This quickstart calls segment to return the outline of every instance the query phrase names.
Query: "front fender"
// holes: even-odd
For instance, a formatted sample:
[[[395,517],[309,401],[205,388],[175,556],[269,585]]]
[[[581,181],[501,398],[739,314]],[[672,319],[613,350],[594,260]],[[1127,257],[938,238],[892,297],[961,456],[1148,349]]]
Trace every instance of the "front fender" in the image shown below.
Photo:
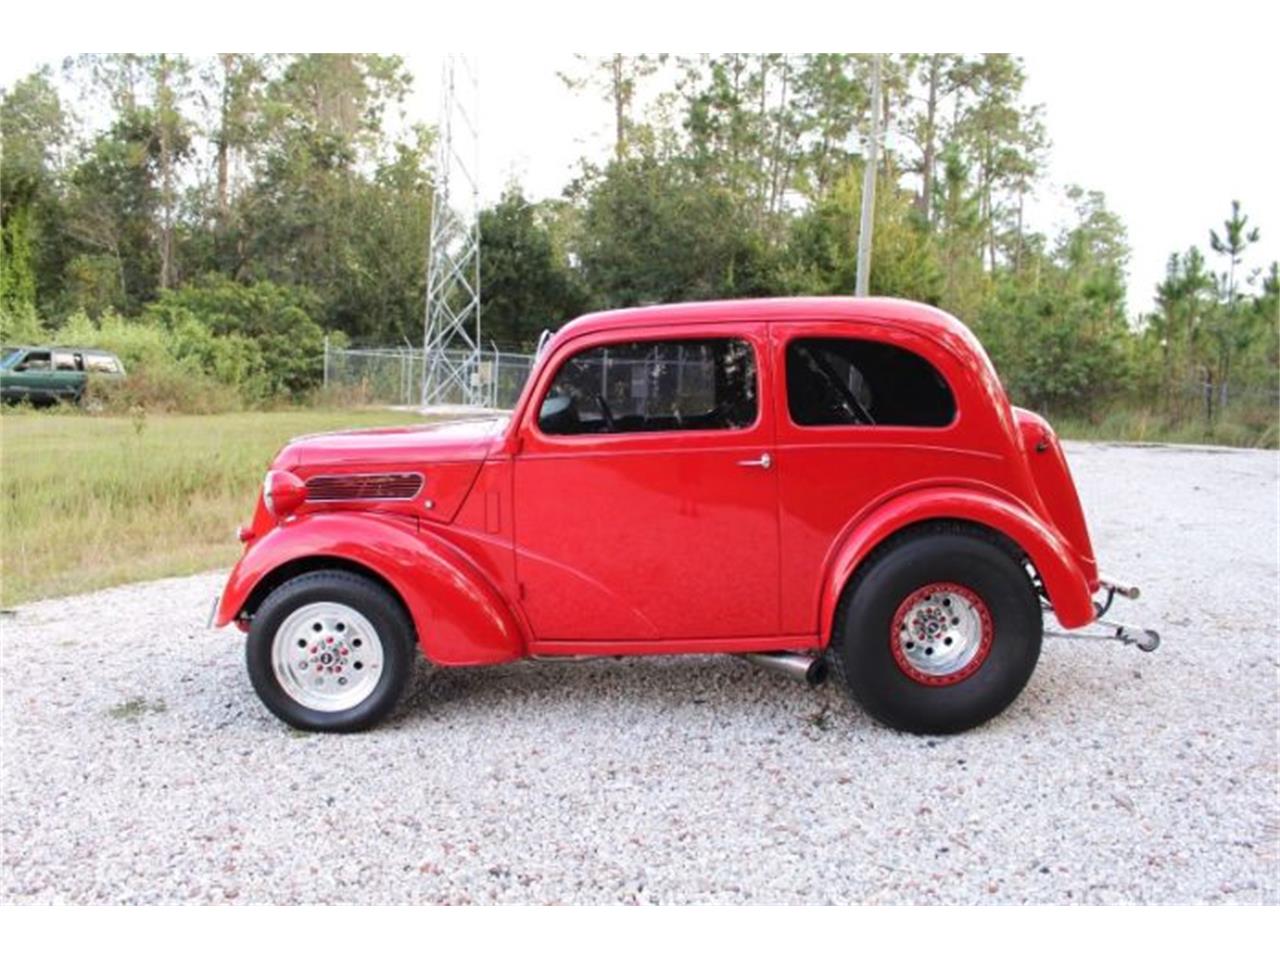
[[[329,557],[364,568],[382,578],[396,591],[410,613],[423,654],[434,663],[451,666],[467,666],[502,662],[522,657],[527,647],[524,633],[503,596],[460,550],[409,520],[361,512],[304,515],[287,521],[252,543],[231,574],[220,601],[214,623],[221,627],[238,617],[259,582],[283,565],[298,561]]]
[[[961,520],[992,528],[1015,542],[1030,558],[1040,576],[1059,622],[1068,630],[1083,626],[1096,619],[1088,577],[1076,560],[1073,550],[1058,533],[1020,505],[983,492],[960,488],[932,488],[905,493],[874,509],[868,516],[859,520],[837,550],[824,583],[821,610],[821,637],[830,638],[836,609],[845,584],[875,547],[897,531],[920,522],[932,520]]]

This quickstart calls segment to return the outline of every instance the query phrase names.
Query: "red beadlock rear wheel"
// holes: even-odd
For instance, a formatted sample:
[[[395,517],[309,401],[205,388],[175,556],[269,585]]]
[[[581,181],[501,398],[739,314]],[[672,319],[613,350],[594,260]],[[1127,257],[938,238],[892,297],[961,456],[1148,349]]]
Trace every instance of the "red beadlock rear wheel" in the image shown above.
[[[951,733],[974,727],[994,717],[1016,699],[1033,672],[1041,648],[1042,624],[1039,598],[1014,546],[994,533],[966,525],[945,523],[908,530],[873,553],[846,587],[833,627],[832,656],[851,696],[876,719],[900,730],[921,733]]]
[[[919,683],[934,686],[944,686],[960,682],[977,672],[989,654],[993,635],[992,617],[986,603],[973,591],[957,583],[936,581],[919,588],[906,597],[898,607],[891,624],[889,642],[896,664],[907,676]]]

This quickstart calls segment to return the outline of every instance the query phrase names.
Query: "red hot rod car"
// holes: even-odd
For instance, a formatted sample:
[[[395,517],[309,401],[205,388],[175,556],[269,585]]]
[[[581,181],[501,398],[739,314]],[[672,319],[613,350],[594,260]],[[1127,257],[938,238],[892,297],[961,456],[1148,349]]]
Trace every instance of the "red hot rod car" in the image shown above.
[[[392,711],[420,653],[438,667],[487,665],[522,658],[733,653],[817,680],[830,663],[857,702],[884,724],[919,733],[959,731],[993,718],[1019,695],[1038,661],[1046,608],[1069,630],[1096,621],[1115,593],[1137,594],[1100,576],[1081,507],[1058,439],[1042,417],[1011,406],[982,345],[960,321],[931,307],[887,299],[819,298],[684,304],[613,311],[580,317],[550,337],[511,416],[304,437],[285,446],[267,474],[242,555],[215,609],[215,622],[245,629],[249,677],[267,707],[286,722],[307,729],[343,731],[368,727]],[[1155,633],[1113,625],[1115,638],[1153,649]]]

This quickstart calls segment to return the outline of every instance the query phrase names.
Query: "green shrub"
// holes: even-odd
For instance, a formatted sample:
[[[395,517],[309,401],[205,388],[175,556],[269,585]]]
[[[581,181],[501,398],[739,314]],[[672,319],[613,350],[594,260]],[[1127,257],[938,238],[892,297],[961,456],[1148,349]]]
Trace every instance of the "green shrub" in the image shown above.
[[[157,302],[147,306],[144,317],[171,334],[177,357],[192,360],[221,382],[237,386],[248,401],[257,402],[301,398],[320,384],[323,371],[323,330],[311,318],[315,299],[305,291],[262,281],[247,286],[213,274],[193,282],[176,291],[165,291]]]
[[[193,376],[180,365],[153,366],[134,369],[124,378],[89,376],[81,406],[92,413],[125,414],[140,410],[153,412],[205,414],[231,412],[244,407],[239,394],[234,390],[205,377]]]
[[[44,326],[33,307],[23,304],[0,307],[0,344],[9,345],[32,344],[39,343],[45,336]]]

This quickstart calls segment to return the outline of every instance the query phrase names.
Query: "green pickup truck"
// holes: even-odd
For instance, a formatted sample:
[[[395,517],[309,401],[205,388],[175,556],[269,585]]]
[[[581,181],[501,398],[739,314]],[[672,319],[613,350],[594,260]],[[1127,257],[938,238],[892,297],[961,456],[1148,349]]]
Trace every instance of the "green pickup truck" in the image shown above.
[[[0,354],[0,397],[5,401],[27,401],[36,404],[64,401],[79,402],[90,374],[117,377],[124,376],[124,368],[118,357],[106,351],[73,347],[4,347]]]

